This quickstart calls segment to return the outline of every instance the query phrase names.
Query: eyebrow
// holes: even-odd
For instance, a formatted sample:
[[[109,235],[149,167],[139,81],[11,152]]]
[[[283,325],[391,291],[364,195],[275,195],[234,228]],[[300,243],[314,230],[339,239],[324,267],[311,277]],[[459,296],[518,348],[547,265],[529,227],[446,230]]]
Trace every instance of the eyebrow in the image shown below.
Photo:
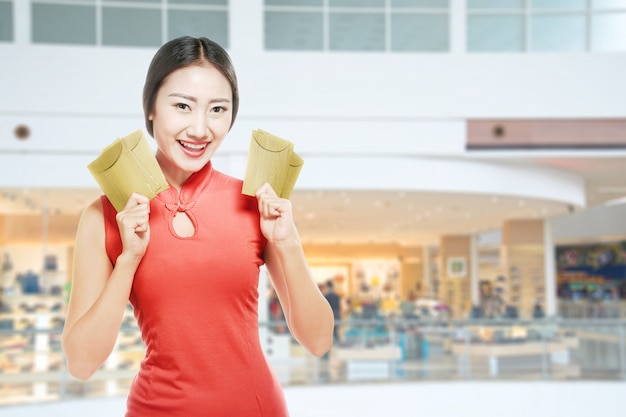
[[[171,97],[178,97],[197,103],[197,98],[183,93],[172,93],[168,96]],[[225,98],[217,98],[209,101],[211,102],[209,103],[217,103],[215,102],[221,103],[223,102],[230,103],[230,100]]]

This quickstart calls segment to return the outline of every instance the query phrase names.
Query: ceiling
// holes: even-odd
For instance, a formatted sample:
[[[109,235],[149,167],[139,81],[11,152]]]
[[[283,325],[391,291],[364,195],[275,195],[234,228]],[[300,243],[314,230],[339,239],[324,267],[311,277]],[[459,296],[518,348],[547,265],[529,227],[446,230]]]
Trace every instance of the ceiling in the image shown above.
[[[437,244],[439,237],[444,234],[452,235],[482,233],[498,230],[506,220],[525,219],[540,219],[564,216],[578,209],[558,202],[501,196],[455,193],[368,191],[321,191],[297,192],[292,197],[299,228],[305,242],[377,242],[408,244]],[[557,156],[546,154],[520,157],[512,153],[510,158],[499,154],[498,161],[503,162],[532,164],[563,169],[582,176],[586,185],[587,207],[603,204],[626,196],[626,153],[614,151],[597,156],[576,154]]]
[[[487,232],[499,229],[504,221],[514,219],[539,219],[567,215],[572,208],[556,202],[489,195],[476,195],[453,193],[360,190],[356,191],[302,190],[295,189],[291,197],[297,223],[303,243],[390,243],[406,245],[437,244],[439,235],[448,234],[456,235]],[[511,152],[509,157],[500,153],[497,160],[503,162],[536,164],[564,169],[582,176],[585,181],[589,207],[626,196],[626,151],[616,150],[597,153],[580,151],[554,154],[528,152],[520,157],[520,152]],[[101,193],[98,189],[5,189],[0,189],[0,214],[42,214],[44,207],[49,207],[48,212],[54,214],[78,214],[86,205]]]

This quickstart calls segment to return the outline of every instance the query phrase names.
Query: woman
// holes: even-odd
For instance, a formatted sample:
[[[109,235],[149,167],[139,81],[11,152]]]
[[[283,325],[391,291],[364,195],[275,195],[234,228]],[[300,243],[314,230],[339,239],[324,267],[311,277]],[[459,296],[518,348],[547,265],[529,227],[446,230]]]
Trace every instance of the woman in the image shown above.
[[[288,415],[282,390],[265,359],[259,341],[257,308],[259,267],[265,263],[293,336],[313,355],[322,356],[332,345],[333,312],[311,277],[292,215],[291,202],[278,197],[268,183],[259,188],[255,198],[241,194],[242,182],[214,169],[210,160],[233,125],[238,107],[237,79],[230,59],[224,48],[205,38],[182,37],[164,44],[155,55],[148,70],[143,96],[147,132],[157,141],[156,159],[171,187],[153,199],[134,193],[119,214],[104,195],[92,203],[82,214],[76,237],[73,285],[63,337],[63,346],[71,375],[86,381],[108,357],[114,347],[128,300],[132,303],[147,351],[139,371],[131,387],[127,403],[127,416],[260,416],[279,417]]]

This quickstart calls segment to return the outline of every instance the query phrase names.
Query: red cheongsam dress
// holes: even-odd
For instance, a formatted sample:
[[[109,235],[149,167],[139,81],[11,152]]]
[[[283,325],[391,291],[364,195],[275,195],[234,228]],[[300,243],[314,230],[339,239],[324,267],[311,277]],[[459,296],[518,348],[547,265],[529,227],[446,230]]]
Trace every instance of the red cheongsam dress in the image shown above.
[[[152,200],[150,208],[150,242],[134,278],[130,299],[147,350],[137,375],[132,384],[127,402],[127,417],[255,417],[287,417],[288,413],[282,388],[269,366],[262,350],[258,329],[258,288],[259,268],[263,263],[262,255],[266,241],[261,232],[256,198],[241,195],[242,181],[219,172],[209,163],[205,168],[191,176],[179,192],[172,186]],[[115,218],[116,211],[103,195],[107,253],[113,264],[121,252],[121,241]],[[179,237],[172,226],[173,216],[183,211],[195,225],[192,237]]]

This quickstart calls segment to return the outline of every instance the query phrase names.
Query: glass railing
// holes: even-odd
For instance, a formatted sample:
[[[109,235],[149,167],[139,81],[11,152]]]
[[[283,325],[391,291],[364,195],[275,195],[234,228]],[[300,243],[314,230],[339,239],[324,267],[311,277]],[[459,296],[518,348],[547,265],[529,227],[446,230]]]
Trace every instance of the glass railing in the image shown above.
[[[284,323],[261,323],[260,332],[268,360],[284,386],[305,385],[367,383],[372,382],[482,380],[601,380],[626,381],[626,319],[542,320],[459,320],[373,319],[369,320],[348,320],[337,323],[339,338],[328,355],[318,358],[307,353],[287,332]],[[59,401],[78,398],[125,395],[143,357],[144,349],[137,327],[130,320],[123,326],[114,352],[90,380],[84,382],[71,377],[67,372],[60,344],[62,322],[46,315],[40,315],[20,329],[0,329],[0,406],[36,402]]]

